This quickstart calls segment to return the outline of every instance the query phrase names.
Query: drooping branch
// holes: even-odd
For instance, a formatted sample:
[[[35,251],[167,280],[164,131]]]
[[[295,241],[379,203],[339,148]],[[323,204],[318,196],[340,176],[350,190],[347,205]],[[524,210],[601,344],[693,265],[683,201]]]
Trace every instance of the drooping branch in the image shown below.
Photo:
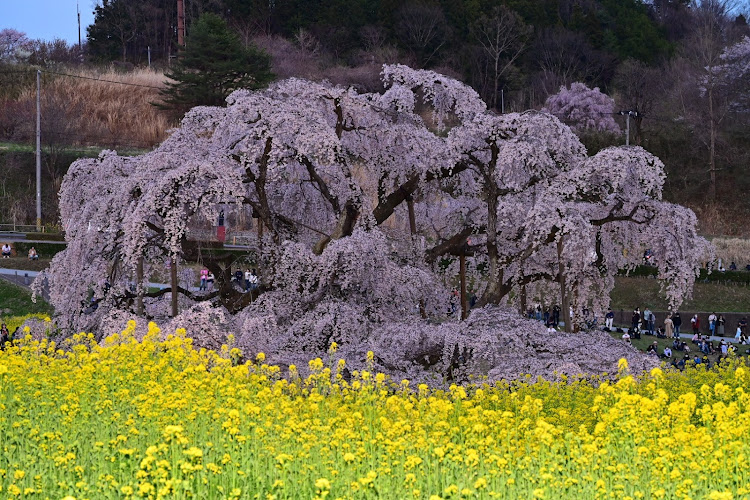
[[[302,156],[300,160],[302,164],[306,167],[309,176],[313,183],[324,198],[328,201],[336,215],[338,215],[342,212],[338,198],[331,193],[327,184],[317,172],[315,167],[312,163],[306,156]]]
[[[445,168],[435,171],[428,172],[423,179],[416,175],[410,177],[389,194],[383,197],[382,201],[373,209],[373,216],[377,224],[381,224],[387,220],[393,213],[398,206],[405,201],[417,191],[422,183],[429,183],[436,180],[448,178],[458,174],[467,169],[468,165],[464,163],[459,163],[449,169]]]
[[[268,137],[265,142],[264,150],[259,160],[259,173],[254,184],[258,201],[257,207],[253,207],[259,215],[264,225],[271,230],[273,240],[276,245],[281,243],[280,237],[273,221],[266,187],[270,157],[273,141],[271,137]]]
[[[428,250],[426,252],[426,260],[431,263],[433,263],[442,256],[448,254],[457,254],[459,250],[465,247],[469,237],[475,232],[476,228],[467,226],[449,238],[442,241]]]

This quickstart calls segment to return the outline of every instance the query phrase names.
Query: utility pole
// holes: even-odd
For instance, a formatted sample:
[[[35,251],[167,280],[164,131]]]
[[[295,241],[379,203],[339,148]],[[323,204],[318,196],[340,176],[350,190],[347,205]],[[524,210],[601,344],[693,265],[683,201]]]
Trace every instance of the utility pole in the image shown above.
[[[184,0],[177,0],[177,21],[178,53],[184,46],[185,23]]]
[[[80,11],[78,1],[77,3],[77,8],[78,28],[79,49],[79,53],[80,52],[82,51],[81,32]]]
[[[36,222],[36,228],[38,232],[41,232],[41,223],[42,219],[41,210],[41,107],[40,103],[41,85],[41,70],[37,70],[36,85],[37,83],[36,106],[36,211],[37,215]]]
[[[151,67],[151,53],[150,44],[147,48],[148,56],[148,64],[149,70]]]
[[[622,110],[624,111],[619,111],[618,115],[622,115],[626,116],[626,146],[629,145],[630,123],[630,118],[631,116],[635,118],[639,116],[639,112],[636,110]]]

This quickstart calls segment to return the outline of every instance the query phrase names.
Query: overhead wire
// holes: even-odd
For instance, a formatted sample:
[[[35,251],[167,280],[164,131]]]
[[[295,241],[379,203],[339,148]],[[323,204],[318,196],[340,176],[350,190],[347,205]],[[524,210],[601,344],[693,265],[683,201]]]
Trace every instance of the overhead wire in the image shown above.
[[[111,145],[115,147],[129,147],[135,149],[151,150],[154,146],[145,142],[123,141],[106,136],[91,134],[77,134],[48,131],[42,131],[42,135],[58,137],[67,137],[76,139],[82,142],[87,142],[90,140],[104,142],[104,145]],[[11,74],[32,74],[39,70],[43,73],[104,83],[160,90],[164,87],[125,82],[114,80],[72,74],[44,69],[38,70],[32,68],[21,70],[0,70],[0,75]],[[65,147],[66,151],[71,151],[90,152],[90,150],[82,149],[74,149]],[[26,144],[22,142],[6,141],[7,142],[18,144]],[[91,147],[97,147],[102,146],[100,143]]]
[[[82,79],[115,84],[138,87],[155,89],[159,90],[163,90],[163,87],[141,84],[131,83],[105,79],[72,74],[52,71],[50,70],[40,70],[45,73],[56,75]]]

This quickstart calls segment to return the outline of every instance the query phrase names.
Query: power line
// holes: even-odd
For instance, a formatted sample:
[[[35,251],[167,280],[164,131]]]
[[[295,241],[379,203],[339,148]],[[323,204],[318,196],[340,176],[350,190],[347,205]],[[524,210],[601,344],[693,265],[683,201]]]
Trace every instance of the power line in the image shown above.
[[[121,85],[155,89],[160,90],[164,88],[150,85],[122,82],[113,80],[109,80],[100,78],[90,77],[65,73],[57,72],[47,70],[43,70],[41,72],[55,75],[76,78],[101,82],[117,84]]]
[[[88,80],[106,83],[108,83],[129,86],[162,90],[163,87],[142,84],[132,83],[93,77],[59,72],[44,69],[40,72],[55,75]],[[30,69],[28,70],[0,70],[0,74],[33,74],[34,70]]]

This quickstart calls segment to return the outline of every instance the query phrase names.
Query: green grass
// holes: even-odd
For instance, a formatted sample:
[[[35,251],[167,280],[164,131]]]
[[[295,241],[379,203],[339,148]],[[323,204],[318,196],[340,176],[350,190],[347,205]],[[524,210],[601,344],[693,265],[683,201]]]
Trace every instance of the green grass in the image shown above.
[[[35,304],[31,299],[31,293],[23,287],[13,284],[3,279],[0,279],[0,317],[5,318],[12,316],[22,316],[33,313],[50,314],[54,311],[49,304],[39,298]]]
[[[35,146],[30,144],[16,143],[0,142],[0,151],[7,152],[35,152]]]
[[[656,341],[659,355],[663,353],[664,349],[667,345],[671,347],[674,340],[670,338],[666,339],[661,339],[654,336],[646,335],[642,334],[640,339],[635,339],[631,338],[631,344],[639,350],[645,353],[649,345]],[[681,340],[687,343],[690,349],[689,355],[691,360],[695,357],[697,352],[702,359],[703,355],[698,349],[698,345],[692,343],[688,337]],[[734,344],[737,348],[737,356],[750,355],[750,348],[746,345]],[[673,351],[672,359],[679,360],[687,353],[680,351]],[[717,353],[708,356],[709,360],[712,365],[721,356]],[[622,333],[616,332],[609,332],[614,339],[622,340]],[[718,350],[720,345],[719,341],[713,341],[714,347]]]
[[[698,311],[745,312],[750,311],[750,287],[739,284],[724,284],[713,282],[706,283],[696,282],[692,299],[682,304],[681,310]],[[663,296],[659,294],[659,282],[652,278],[624,277],[615,277],[616,285],[611,294],[612,301],[611,306],[614,310],[622,309],[627,310],[632,309],[634,303],[648,305],[652,310],[663,311],[668,310],[668,305]]]
[[[65,152],[82,157],[97,157],[103,149],[112,149],[112,146],[101,146],[97,145],[89,146],[70,145],[63,148]],[[27,153],[35,153],[35,145],[31,144],[4,142],[0,142],[0,152]],[[117,148],[118,154],[128,156],[135,156],[144,154],[150,151],[146,149],[126,147]]]

